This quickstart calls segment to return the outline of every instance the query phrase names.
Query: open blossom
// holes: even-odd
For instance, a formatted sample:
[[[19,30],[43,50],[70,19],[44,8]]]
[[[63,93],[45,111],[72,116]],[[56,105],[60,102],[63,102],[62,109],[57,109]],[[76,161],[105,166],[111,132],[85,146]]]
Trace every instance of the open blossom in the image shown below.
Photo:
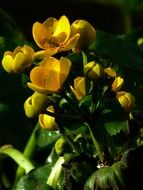
[[[33,48],[27,45],[22,46],[24,47],[18,46],[13,52],[9,51],[6,51],[4,54],[2,61],[2,65],[5,70],[9,73],[18,73],[22,72],[32,64],[34,57],[34,50],[32,49]]]
[[[47,55],[51,56],[58,52],[62,51],[66,51],[70,50],[74,47],[77,42],[79,38],[79,34],[77,33],[71,36],[71,29],[69,21],[67,17],[62,15],[58,21],[56,18],[50,17],[44,22],[43,23],[37,22],[34,23],[32,31],[33,31],[33,37],[36,43],[43,51],[39,51],[38,54],[41,56]]]
[[[121,106],[122,108],[123,106],[123,109],[127,112],[129,112],[134,108],[135,104],[135,97],[130,93],[123,91],[119,91],[121,92],[117,92],[116,96]]]
[[[80,51],[86,48],[88,48],[88,47],[95,39],[96,35],[96,31],[92,25],[87,21],[82,19],[81,19],[74,21],[71,25],[71,35],[74,35],[78,33],[80,34],[80,37],[78,41],[73,48],[73,51],[76,52]]]
[[[49,57],[49,58],[43,60],[40,65],[35,67],[31,70],[30,75],[31,82],[28,82],[27,85],[33,90],[43,94],[49,94],[54,92],[58,92],[61,88],[69,73],[71,66],[71,62],[68,58],[62,57],[59,60],[53,57]]]
[[[85,85],[85,77],[82,77],[80,76],[74,79],[74,86],[72,86],[74,87],[70,86],[71,90],[75,96],[76,96],[77,100],[81,100],[86,94]]]

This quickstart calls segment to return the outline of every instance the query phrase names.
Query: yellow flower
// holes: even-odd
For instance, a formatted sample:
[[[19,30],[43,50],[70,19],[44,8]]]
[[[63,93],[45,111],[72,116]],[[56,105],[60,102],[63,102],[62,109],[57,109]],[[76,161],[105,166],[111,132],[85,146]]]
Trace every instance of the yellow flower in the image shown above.
[[[40,93],[44,94],[48,94],[59,91],[61,88],[69,73],[71,66],[71,62],[68,58],[62,57],[59,60],[53,57],[49,57],[49,58],[43,60],[40,65],[35,67],[31,70],[30,74],[31,84],[29,81],[27,84],[31,89]]]
[[[86,48],[94,41],[96,36],[96,32],[94,28],[89,22],[85,20],[80,19],[75,21],[71,24],[71,34],[72,36],[78,33],[80,34],[80,37],[78,41],[74,47],[73,50],[75,52],[77,52]]]
[[[85,85],[85,77],[80,77],[80,76],[74,79],[74,87],[70,86],[71,90],[75,96],[76,96],[77,100],[81,100],[85,95],[86,94]]]
[[[134,108],[135,104],[135,97],[130,93],[124,91],[120,91],[119,93],[118,91],[116,96],[121,106],[122,108],[123,106],[123,109],[127,112],[129,112]]]
[[[47,115],[48,114],[40,114],[39,117],[39,123],[41,127],[50,131],[58,130],[57,123],[55,121],[55,117]],[[54,113],[54,109],[53,106],[49,106],[47,109],[47,111],[51,111],[49,112]]]
[[[2,61],[2,65],[5,70],[9,73],[17,73],[22,72],[31,65],[34,58],[34,51],[30,46],[26,45],[22,46],[24,47],[18,46],[13,52],[9,51],[6,51],[4,54]]]
[[[113,68],[109,67],[108,67],[104,69],[104,71],[109,77],[113,78],[117,76],[116,72]]]
[[[44,111],[46,109],[48,101],[48,97],[45,95],[41,94],[37,92],[34,92],[32,96],[31,96],[25,101],[24,106],[25,113],[28,118],[32,118],[36,116],[40,113]]]
[[[72,36],[70,35],[71,31],[70,24],[68,18],[65,16],[61,16],[59,20],[55,19],[57,18],[50,17],[44,22],[41,24],[40,22],[36,22],[34,23],[32,31],[33,31],[33,37],[37,45],[42,49],[44,49],[44,51],[41,51],[36,54],[39,54],[40,56],[44,55],[43,56],[47,55],[51,56],[60,51],[66,51],[70,50],[74,47],[77,42],[79,38],[79,34],[76,33],[76,34]]]
[[[117,92],[120,90],[124,82],[123,78],[119,77],[115,77],[115,78],[112,84],[112,91]]]
[[[84,68],[84,72],[86,76],[90,79],[94,81],[98,81],[97,80],[104,77],[104,70],[103,66],[99,64],[94,61],[90,61],[92,62],[87,63]]]

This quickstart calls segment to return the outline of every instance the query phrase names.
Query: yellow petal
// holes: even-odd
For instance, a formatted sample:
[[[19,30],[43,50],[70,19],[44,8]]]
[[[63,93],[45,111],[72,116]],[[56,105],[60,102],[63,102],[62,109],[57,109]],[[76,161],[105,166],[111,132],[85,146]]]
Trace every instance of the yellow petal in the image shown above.
[[[116,72],[113,68],[109,67],[108,67],[104,69],[104,71],[108,76],[112,77],[116,77],[117,76]]]
[[[47,75],[48,77],[48,70],[46,69],[45,71],[44,67],[38,66],[37,66],[33,68],[30,73],[30,78],[32,83],[34,83],[34,84],[39,86],[43,88],[46,86],[46,80],[45,82],[46,76]]]
[[[24,69],[22,68],[25,67],[24,63],[25,65],[25,59],[26,61],[25,55],[23,53],[19,52],[20,53],[17,53],[14,59],[13,66],[14,71],[16,72],[20,72]]]
[[[60,59],[60,85],[61,87],[67,77],[70,71],[71,66],[71,62],[68,58],[62,57]]]
[[[61,16],[58,22],[54,32],[53,35],[53,36],[57,36],[61,33],[63,33],[63,34],[65,37],[64,41],[65,41],[69,38],[70,34],[70,24],[68,18],[65,16]]]
[[[41,126],[41,127],[50,131],[57,130],[58,129],[57,124],[55,121],[55,118],[46,114],[40,114],[39,117],[39,123]],[[53,106],[50,106],[46,109],[49,111],[53,113],[54,113],[54,109]]]
[[[67,43],[63,45],[65,46],[60,50],[64,51],[68,51],[72,49],[74,52],[74,47],[78,41],[80,36],[80,34],[77,34],[73,36],[66,42]]]
[[[75,90],[71,85],[70,88],[74,95],[76,96],[77,100],[81,100],[83,98],[83,94],[79,93],[79,91]]]
[[[33,37],[36,43],[40,48],[45,49],[49,46],[47,42],[51,35],[50,29],[49,31],[45,26],[44,28],[44,25],[38,22],[34,23],[32,30],[33,36]]]
[[[58,21],[57,19],[53,17],[49,17],[45,22],[44,20],[43,26],[49,31],[50,35],[52,35],[57,25]]]
[[[33,90],[34,91],[39,92],[39,93],[47,95],[53,93],[53,91],[51,91],[48,89],[44,88],[32,83],[28,82],[27,84],[29,88]]]
[[[13,73],[13,60],[14,60],[12,56],[11,55],[7,55],[3,57],[5,58],[2,59],[2,65],[6,72],[7,71],[9,73]]]

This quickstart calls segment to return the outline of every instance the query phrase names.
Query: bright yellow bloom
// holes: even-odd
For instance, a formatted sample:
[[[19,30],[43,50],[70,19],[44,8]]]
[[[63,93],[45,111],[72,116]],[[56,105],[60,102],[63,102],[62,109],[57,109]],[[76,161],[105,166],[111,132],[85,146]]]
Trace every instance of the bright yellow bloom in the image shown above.
[[[87,63],[84,68],[84,72],[86,76],[90,79],[94,81],[98,81],[97,80],[104,77],[104,70],[103,66],[99,64],[94,61],[90,61],[92,62]]]
[[[45,111],[45,110],[47,106],[48,101],[48,97],[45,95],[41,94],[37,92],[34,92],[32,96],[31,96],[25,101],[24,106],[25,113],[28,118],[32,118],[36,116],[40,113],[44,111]]]
[[[71,25],[71,34],[72,36],[78,33],[80,34],[80,37],[78,41],[73,49],[74,52],[77,52],[86,48],[94,41],[96,36],[96,32],[94,28],[88,21],[79,19],[79,20],[74,21]]]
[[[35,67],[31,70],[30,75],[31,82],[27,83],[30,89],[31,88],[33,90],[43,94],[48,94],[59,91],[61,88],[69,73],[71,66],[71,62],[68,58],[62,57],[59,60],[53,57],[49,57],[49,58],[43,60],[40,65]]]
[[[123,106],[123,109],[127,112],[129,112],[134,108],[135,104],[135,97],[130,93],[124,91],[120,91],[119,93],[118,91],[116,96],[121,106],[122,108]]]
[[[41,127],[50,131],[58,130],[57,123],[55,121],[55,117],[51,116],[47,114],[40,114],[39,117],[39,123]],[[49,106],[47,109],[47,111],[51,111],[49,112],[54,113],[54,109],[53,106]]]
[[[33,26],[33,37],[37,45],[42,49],[44,49],[44,51],[40,51],[38,54],[41,56],[47,55],[51,56],[60,51],[66,51],[70,50],[74,47],[77,42],[79,38],[79,34],[75,33],[77,34],[71,36],[71,30],[69,21],[67,17],[62,15],[58,21],[56,18],[50,17],[44,22],[42,24],[39,22],[35,22]]]
[[[78,77],[74,79],[74,87],[70,86],[71,89],[74,95],[76,96],[77,100],[81,100],[86,94],[85,85],[85,77]]]
[[[124,82],[123,78],[119,77],[115,77],[115,78],[112,84],[112,91],[117,92],[121,89]]]
[[[31,65],[34,58],[34,51],[30,46],[26,45],[22,46],[24,47],[18,46],[13,52],[9,51],[6,51],[4,54],[2,61],[2,65],[5,70],[9,73],[18,73],[22,72]]]
[[[104,69],[104,71],[108,76],[112,78],[117,76],[116,72],[113,68],[109,67],[108,67]]]

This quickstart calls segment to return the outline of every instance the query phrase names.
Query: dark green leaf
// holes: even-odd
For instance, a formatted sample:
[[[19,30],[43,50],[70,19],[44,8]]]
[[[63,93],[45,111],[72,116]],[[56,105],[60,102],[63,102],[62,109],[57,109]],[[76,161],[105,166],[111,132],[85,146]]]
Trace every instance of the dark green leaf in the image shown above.
[[[100,169],[96,171],[90,176],[86,182],[85,187],[84,185],[84,190],[93,190],[98,189],[105,190],[109,190],[114,189],[119,190],[123,189],[122,190],[126,189],[124,187],[124,185],[121,179],[122,177],[122,173],[120,171],[120,165],[118,168],[106,167]]]
[[[37,131],[36,136],[36,141],[38,146],[41,147],[51,147],[56,141],[59,137],[60,135],[59,131],[49,131],[41,128]]]
[[[32,171],[28,174],[22,177],[13,189],[14,190],[53,190],[53,188],[46,184],[47,179],[49,174],[51,170],[51,166],[49,164],[38,168],[38,169]]]
[[[143,71],[143,52],[139,46],[137,44],[129,42],[126,41],[124,36],[116,36],[108,33],[102,32],[97,30],[97,35],[96,40],[91,49],[98,52],[103,56],[104,56],[109,59],[115,64],[117,64],[126,68],[132,69],[135,70]]]

